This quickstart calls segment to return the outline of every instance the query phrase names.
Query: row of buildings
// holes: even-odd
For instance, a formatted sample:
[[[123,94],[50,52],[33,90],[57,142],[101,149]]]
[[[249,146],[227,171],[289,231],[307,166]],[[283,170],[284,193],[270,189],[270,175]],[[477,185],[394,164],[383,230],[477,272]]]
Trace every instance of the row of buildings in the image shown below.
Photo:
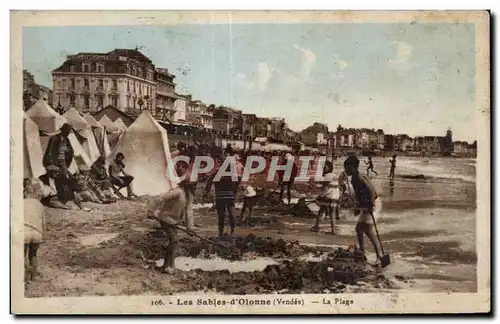
[[[412,138],[405,134],[395,135],[385,134],[382,129],[352,128],[345,128],[339,125],[335,131],[329,131],[328,126],[320,123],[315,123],[298,134],[290,130],[284,118],[265,118],[245,113],[240,110],[215,104],[208,104],[189,95],[180,94],[176,92],[175,76],[168,69],[155,66],[151,60],[137,49],[116,49],[107,53],[79,53],[75,55],[69,55],[61,65],[52,71],[53,89],[36,84],[32,74],[23,70],[24,90],[24,110],[28,109],[40,98],[47,99],[48,103],[61,113],[72,106],[82,113],[94,113],[101,112],[110,107],[123,117],[130,116],[130,121],[146,108],[159,121],[175,129],[203,129],[233,139],[241,139],[251,137],[257,140],[264,139],[288,143],[299,141],[307,146],[322,148],[376,150],[415,152],[427,152],[435,154],[468,153],[472,148],[472,144],[452,141],[451,129],[443,136],[426,136]]]
[[[27,70],[23,70],[23,109],[26,110],[33,106],[36,101],[40,99],[46,99],[51,106],[53,104],[52,100],[53,100],[52,90],[45,86],[36,83],[34,76],[29,72]]]
[[[246,114],[237,109],[202,102],[189,95],[183,95],[176,92],[175,75],[165,68],[156,67],[151,60],[137,49],[116,49],[107,53],[81,53],[67,56],[66,60],[52,72],[53,87],[48,103],[60,112],[72,107],[83,113],[95,113],[107,107],[111,106],[133,117],[139,115],[143,109],[148,109],[157,120],[174,125],[207,129],[227,137],[240,138],[246,136],[275,138],[282,141],[287,128],[284,118],[262,118],[252,114]],[[33,101],[25,101],[25,109],[31,107]],[[27,83],[29,74],[26,70],[25,77]],[[29,92],[29,86],[25,86],[25,92]],[[39,95],[32,97],[38,99]]]
[[[477,149],[477,142],[470,143],[459,141],[453,141],[451,128],[447,130],[445,136],[421,136],[411,137],[406,134],[385,134],[382,129],[352,128],[345,128],[339,125],[335,131],[330,132],[327,125],[319,123],[315,123],[301,132],[298,139],[305,144],[316,147],[332,147],[336,149],[343,150],[356,149],[370,151],[395,151],[418,155],[427,154],[450,155],[476,155]]]

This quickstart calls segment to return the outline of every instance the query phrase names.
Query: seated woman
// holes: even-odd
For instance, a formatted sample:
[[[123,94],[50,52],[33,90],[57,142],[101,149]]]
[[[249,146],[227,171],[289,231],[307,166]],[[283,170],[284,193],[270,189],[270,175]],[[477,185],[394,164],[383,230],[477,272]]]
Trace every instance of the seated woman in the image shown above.
[[[81,201],[88,201],[96,203],[109,203],[114,201],[108,197],[108,194],[101,190],[98,185],[95,184],[89,175],[90,171],[89,167],[85,165],[81,165],[79,168],[79,172],[74,175],[73,178],[75,185],[74,187],[76,200]]]
[[[112,191],[113,187],[105,167],[105,161],[104,157],[100,157],[92,164],[89,175],[92,181],[98,188],[102,193],[100,197],[104,200],[107,200],[112,202],[116,201],[116,198]]]
[[[129,174],[125,170],[124,157],[123,153],[120,152],[116,154],[114,161],[110,164],[109,169],[110,180],[112,184],[118,188],[118,190],[125,187],[127,188],[127,198],[135,198],[138,196],[133,193],[132,186],[132,182],[135,178]]]
[[[83,207],[80,200],[76,197],[74,188],[75,184],[73,180],[67,176],[61,175],[59,166],[49,165],[46,168],[46,174],[42,175],[38,178],[42,183],[44,185],[42,189],[42,196],[41,203],[48,207],[63,209],[72,209],[66,205],[66,203],[73,200],[79,208],[85,211],[89,211],[90,209]]]

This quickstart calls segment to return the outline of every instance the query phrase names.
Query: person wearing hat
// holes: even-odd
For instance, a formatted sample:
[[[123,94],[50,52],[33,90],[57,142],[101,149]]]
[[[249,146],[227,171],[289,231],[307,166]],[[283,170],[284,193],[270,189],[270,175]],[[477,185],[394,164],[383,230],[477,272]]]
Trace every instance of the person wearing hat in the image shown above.
[[[75,202],[80,203],[86,201],[102,204],[103,203],[108,203],[116,201],[113,197],[109,197],[110,193],[109,190],[103,191],[93,180],[90,176],[90,169],[87,165],[83,164],[79,166],[79,172],[74,175],[73,179],[75,183],[74,189],[75,191]]]
[[[350,155],[344,162],[344,168],[347,175],[351,177],[351,182],[357,202],[357,206],[360,210],[355,228],[357,236],[358,246],[360,250],[364,252],[364,233],[369,238],[373,245],[378,259],[381,257],[378,238],[374,229],[374,219],[376,219],[381,209],[381,202],[375,189],[367,176],[359,173],[359,166],[360,162],[356,155]]]
[[[243,192],[244,200],[240,216],[240,225],[247,225],[247,219],[251,217],[252,211],[255,204],[257,200],[257,194],[255,190],[252,186],[248,185],[244,185],[243,188]],[[245,216],[245,212],[248,207],[248,216]]]
[[[46,173],[42,175],[38,178],[43,184],[42,190],[42,194],[41,203],[45,206],[54,208],[65,209],[71,209],[65,204],[72,198],[68,193],[67,180],[62,175],[61,177],[60,168],[54,165],[45,165]]]
[[[102,193],[104,195],[100,197],[107,200],[110,202],[115,202],[117,199],[115,195],[113,194],[112,189],[113,188],[106,169],[105,164],[105,158],[101,156],[91,165],[90,177],[94,184],[95,183]]]
[[[61,176],[65,178],[68,178],[70,174],[68,169],[72,162],[74,157],[74,152],[68,137],[71,132],[72,128],[70,124],[66,123],[61,126],[59,133],[50,137],[43,159],[43,166],[53,165],[60,168]]]
[[[180,181],[177,187],[170,190],[164,194],[152,200],[148,207],[148,218],[157,220],[169,239],[169,243],[165,250],[164,261],[162,268],[163,272],[172,274],[175,268],[175,259],[177,254],[178,240],[177,231],[175,227],[185,218],[190,217],[186,210],[188,206],[189,201],[193,199],[190,189],[190,185],[191,177],[188,171],[188,164],[181,160],[177,169],[180,176],[185,175],[184,179]],[[192,231],[191,226],[192,222],[188,219],[185,223],[188,231]]]

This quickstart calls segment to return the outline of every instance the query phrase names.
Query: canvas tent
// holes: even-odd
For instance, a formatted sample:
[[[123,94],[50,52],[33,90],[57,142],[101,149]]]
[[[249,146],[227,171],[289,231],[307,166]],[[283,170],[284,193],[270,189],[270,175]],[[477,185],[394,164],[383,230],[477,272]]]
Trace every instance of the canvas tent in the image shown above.
[[[106,115],[104,115],[99,121],[100,124],[104,127],[105,127],[108,132],[113,133],[122,131],[120,130],[110,118]]]
[[[45,170],[42,163],[43,155],[40,139],[39,130],[37,125],[24,113],[23,128],[23,141],[24,157],[23,155],[24,163],[24,178],[36,178],[45,173]]]
[[[87,154],[91,161],[91,162],[95,162],[100,156],[100,152],[93,132],[91,127],[79,113],[75,108],[71,108],[63,114],[67,121],[71,124],[73,128],[80,136],[82,146]]]
[[[109,143],[111,150],[113,150],[113,149],[118,142],[123,132],[123,131],[116,127],[116,126],[112,120],[106,115],[104,115],[99,121],[99,122],[105,129],[106,130]]]
[[[83,119],[91,126],[95,137],[95,139],[101,155],[106,158],[111,154],[111,150],[106,132],[103,126],[90,114],[83,115]]]
[[[45,152],[46,148],[47,148],[50,136],[59,133],[60,128],[63,124],[68,122],[65,117],[63,117],[56,112],[43,100],[39,100],[34,106],[27,111],[27,116],[38,126],[39,130],[47,135],[40,136],[40,141],[42,148],[42,152]],[[74,132],[71,132],[68,138],[73,149],[75,157],[80,162],[90,167],[92,163],[90,159],[78,140]],[[74,160],[69,169],[71,172],[75,172],[78,167]]]
[[[112,154],[108,160],[108,165],[118,152],[122,152],[125,157],[126,172],[134,176],[133,186],[134,192],[138,195],[157,195],[166,192],[177,185],[167,177],[167,166],[171,159],[167,134],[166,130],[158,124],[158,123],[147,110],[138,117],[130,127],[126,130],[114,149]]]
[[[57,133],[62,125],[66,122],[65,118],[60,115],[49,106],[47,102],[40,98],[26,113],[31,120],[37,124],[39,130],[47,134],[53,134]]]
[[[115,123],[113,123],[116,128],[116,129],[124,131],[128,128],[127,127],[121,118],[117,118],[114,122]]]

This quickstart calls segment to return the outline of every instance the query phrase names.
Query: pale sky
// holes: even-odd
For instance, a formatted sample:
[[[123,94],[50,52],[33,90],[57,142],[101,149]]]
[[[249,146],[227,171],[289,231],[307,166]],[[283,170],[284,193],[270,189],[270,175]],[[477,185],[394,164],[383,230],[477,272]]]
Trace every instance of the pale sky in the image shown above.
[[[23,68],[34,74],[36,82],[52,88],[51,71],[63,63],[67,55],[83,52],[107,52],[117,48],[133,48],[143,46],[142,52],[158,67],[167,68],[176,75],[177,93],[188,93],[208,104],[226,105],[265,117],[285,117],[291,129],[299,131],[315,122],[323,122],[333,129],[339,124],[348,127],[382,128],[385,132],[394,134],[405,133],[411,136],[426,135],[444,135],[448,127],[452,128],[454,140],[475,141],[475,79],[474,24],[381,24],[238,24],[148,26],[62,27],[23,28]],[[180,74],[179,69],[188,70],[187,75]]]

